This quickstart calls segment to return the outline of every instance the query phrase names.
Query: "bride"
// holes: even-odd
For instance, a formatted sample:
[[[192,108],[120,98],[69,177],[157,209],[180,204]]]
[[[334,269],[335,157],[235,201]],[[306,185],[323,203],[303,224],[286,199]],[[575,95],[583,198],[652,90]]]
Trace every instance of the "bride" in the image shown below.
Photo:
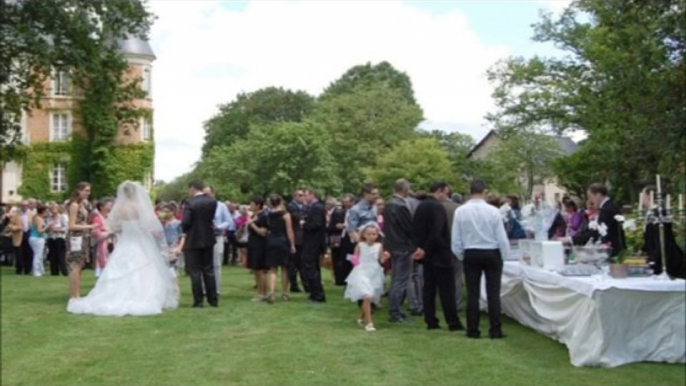
[[[119,186],[115,203],[107,220],[107,229],[117,235],[117,244],[95,286],[85,298],[70,299],[66,310],[71,313],[120,316],[127,315],[148,315],[161,313],[163,309],[172,309],[178,307],[178,299],[175,285],[165,257],[166,247],[162,225],[156,217],[147,193],[141,185],[135,182],[126,181]]]

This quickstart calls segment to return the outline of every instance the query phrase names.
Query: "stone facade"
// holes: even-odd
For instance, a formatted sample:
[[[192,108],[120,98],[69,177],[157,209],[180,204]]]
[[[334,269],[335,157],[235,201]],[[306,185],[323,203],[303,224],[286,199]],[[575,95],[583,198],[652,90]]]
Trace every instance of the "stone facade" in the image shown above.
[[[68,141],[72,133],[78,133],[84,130],[78,111],[78,103],[79,93],[69,81],[57,74],[53,75],[43,83],[45,97],[42,101],[42,107],[24,113],[22,117],[22,139],[31,153],[31,145],[44,143]],[[126,81],[139,77],[143,79],[141,87],[148,92],[147,97],[133,101],[134,106],[143,109],[149,110],[152,118],[153,105],[152,96],[152,62],[156,59],[147,42],[133,37],[119,42],[120,50],[129,63],[129,70],[125,75]],[[14,202],[22,199],[18,192],[22,182],[22,164],[14,162],[10,162],[3,167],[0,183],[0,202]],[[152,119],[145,121],[142,118],[137,128],[130,125],[122,125],[117,136],[117,143],[123,145],[136,144],[144,142],[153,142]],[[151,174],[145,183],[150,185],[153,179]],[[53,179],[52,173],[47,173],[45,179]]]

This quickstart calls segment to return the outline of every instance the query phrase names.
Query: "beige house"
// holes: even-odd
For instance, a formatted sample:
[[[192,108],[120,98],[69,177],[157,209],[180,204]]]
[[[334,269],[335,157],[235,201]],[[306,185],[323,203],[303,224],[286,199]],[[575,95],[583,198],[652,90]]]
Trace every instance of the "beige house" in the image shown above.
[[[65,72],[53,72],[52,76],[44,83],[45,96],[42,101],[42,108],[22,113],[21,126],[22,142],[31,150],[30,145],[42,143],[55,143],[69,141],[72,134],[84,130],[79,118],[75,111],[80,96],[73,86],[69,74]],[[135,37],[118,40],[118,48],[130,65],[126,78],[131,79],[137,77],[143,78],[141,87],[148,93],[146,97],[133,102],[135,106],[142,109],[153,110],[152,93],[152,63],[156,58],[148,42]],[[0,201],[4,202],[21,200],[18,190],[22,184],[22,164],[15,162],[4,164],[0,181]],[[148,119],[142,119],[137,130],[122,126],[117,137],[118,144],[131,144],[153,141],[152,130],[152,122]],[[62,193],[68,191],[66,171],[69,166],[67,162],[55,162],[44,177],[49,180],[51,193]],[[153,179],[152,171],[144,182],[151,187]]]
[[[502,140],[494,130],[491,130],[470,152],[467,157],[477,160],[485,159],[488,155],[496,146]],[[554,200],[558,203],[567,192],[563,187],[557,185],[555,178],[547,179],[543,185],[534,185],[532,196],[528,199],[533,199],[533,195],[539,193],[543,193],[548,200]],[[576,151],[578,145],[570,137],[556,136],[550,136],[559,144],[562,154],[569,155]],[[522,180],[525,181],[526,177],[522,175]]]

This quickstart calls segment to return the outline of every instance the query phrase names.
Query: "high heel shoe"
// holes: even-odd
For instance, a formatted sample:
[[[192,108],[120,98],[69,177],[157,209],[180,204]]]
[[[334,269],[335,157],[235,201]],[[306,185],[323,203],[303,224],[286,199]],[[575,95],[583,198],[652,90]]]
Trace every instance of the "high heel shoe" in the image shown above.
[[[287,294],[282,294],[282,300],[287,302],[290,301],[290,296]]]
[[[267,303],[270,304],[274,304],[275,300],[275,297],[273,293],[271,294],[270,294],[265,298]]]

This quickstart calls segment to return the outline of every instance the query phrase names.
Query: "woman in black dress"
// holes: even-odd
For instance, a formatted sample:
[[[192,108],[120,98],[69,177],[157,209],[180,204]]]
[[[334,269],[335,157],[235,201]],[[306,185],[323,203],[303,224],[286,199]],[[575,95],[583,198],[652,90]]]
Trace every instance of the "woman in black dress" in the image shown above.
[[[251,300],[256,301],[262,301],[266,300],[266,275],[268,268],[266,264],[267,234],[267,215],[264,210],[264,200],[260,197],[255,197],[250,204],[250,210],[252,215],[247,225],[249,234],[247,244],[247,255],[249,267],[254,272],[257,289],[257,295]]]
[[[273,195],[268,198],[273,209],[267,216],[267,224],[269,231],[267,239],[267,251],[266,264],[269,268],[268,275],[268,291],[267,300],[270,304],[274,302],[274,294],[278,268],[281,267],[282,281],[282,299],[286,301],[290,300],[289,290],[288,261],[290,254],[294,254],[296,250],[294,234],[291,216],[285,206],[282,198],[278,195]]]

